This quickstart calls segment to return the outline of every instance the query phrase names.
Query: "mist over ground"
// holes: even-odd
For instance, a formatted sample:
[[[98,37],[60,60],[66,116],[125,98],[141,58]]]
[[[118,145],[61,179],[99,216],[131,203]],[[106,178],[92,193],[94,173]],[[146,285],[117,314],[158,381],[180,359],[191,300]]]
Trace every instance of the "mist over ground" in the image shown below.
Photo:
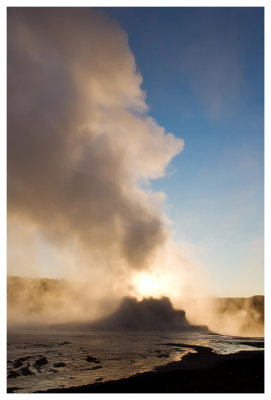
[[[44,326],[59,323],[90,323],[98,320],[92,327],[98,326],[109,329],[122,329],[129,326],[139,329],[141,324],[147,328],[159,329],[182,328],[191,325],[207,325],[210,330],[216,333],[246,336],[264,336],[264,296],[255,296],[247,298],[191,298],[187,297],[179,301],[178,305],[171,305],[170,299],[164,298],[140,301],[128,296],[125,301],[121,298],[113,300],[103,298],[92,307],[91,298],[87,284],[75,285],[71,282],[63,280],[37,279],[14,277],[8,277],[7,285],[8,303],[8,327],[17,327],[31,325]],[[176,312],[173,308],[182,310]]]

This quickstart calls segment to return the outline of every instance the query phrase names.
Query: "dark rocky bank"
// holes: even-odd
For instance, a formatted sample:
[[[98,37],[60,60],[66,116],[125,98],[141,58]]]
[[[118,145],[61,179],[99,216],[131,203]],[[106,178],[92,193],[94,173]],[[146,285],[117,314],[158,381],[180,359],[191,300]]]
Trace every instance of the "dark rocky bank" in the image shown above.
[[[68,389],[58,389],[48,390],[47,393],[264,393],[264,351],[243,351],[238,353],[227,355],[220,355],[212,352],[211,348],[199,346],[189,346],[196,349],[197,353],[190,353],[184,357],[182,361],[174,362],[157,368],[153,371],[132,376],[128,378],[114,381],[104,382],[98,382],[93,384],[77,387],[72,387]],[[172,346],[179,347],[183,346],[188,347],[188,345],[172,343]]]

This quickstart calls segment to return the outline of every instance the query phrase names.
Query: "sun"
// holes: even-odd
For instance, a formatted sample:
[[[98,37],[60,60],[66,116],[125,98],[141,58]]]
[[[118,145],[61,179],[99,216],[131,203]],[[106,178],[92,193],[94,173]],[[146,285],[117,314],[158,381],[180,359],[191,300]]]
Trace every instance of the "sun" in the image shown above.
[[[161,283],[158,278],[157,276],[145,273],[142,273],[135,276],[132,283],[135,291],[138,296],[141,297],[156,297],[161,295],[162,294],[162,290]]]

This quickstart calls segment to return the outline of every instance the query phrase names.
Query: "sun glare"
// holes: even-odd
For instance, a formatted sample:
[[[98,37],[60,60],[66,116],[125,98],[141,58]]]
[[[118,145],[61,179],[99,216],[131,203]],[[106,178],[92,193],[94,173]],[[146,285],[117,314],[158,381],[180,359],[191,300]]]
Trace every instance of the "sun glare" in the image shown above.
[[[151,275],[147,274],[141,274],[136,276],[133,282],[133,285],[137,295],[141,296],[139,297],[157,296],[161,295],[162,289],[161,284],[156,276]]]

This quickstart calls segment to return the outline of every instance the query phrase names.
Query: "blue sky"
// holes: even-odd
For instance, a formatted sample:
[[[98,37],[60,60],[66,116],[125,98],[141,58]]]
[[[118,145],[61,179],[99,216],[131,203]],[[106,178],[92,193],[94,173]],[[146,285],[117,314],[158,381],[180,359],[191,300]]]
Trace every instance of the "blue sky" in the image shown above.
[[[130,47],[135,57],[138,69],[143,77],[143,88],[146,92],[150,115],[168,131],[185,140],[184,150],[169,166],[167,176],[151,183],[151,188],[156,191],[163,190],[167,196],[165,212],[173,222],[174,238],[182,243],[187,242],[192,246],[192,251],[208,272],[213,293],[226,296],[263,294],[263,240],[264,218],[263,208],[264,190],[264,21],[264,8],[109,8],[103,9],[113,17],[128,34]]]

